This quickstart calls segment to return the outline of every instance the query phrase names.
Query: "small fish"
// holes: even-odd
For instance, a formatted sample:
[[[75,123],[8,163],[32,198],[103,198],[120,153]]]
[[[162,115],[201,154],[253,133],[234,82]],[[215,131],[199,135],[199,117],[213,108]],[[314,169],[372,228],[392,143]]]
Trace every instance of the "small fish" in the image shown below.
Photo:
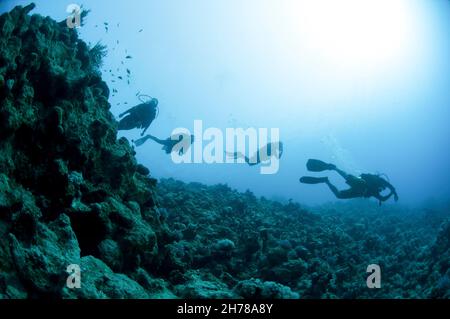
[[[130,75],[130,73],[131,73],[129,69],[126,69],[127,74]]]
[[[116,43],[119,44],[119,40],[117,40]]]
[[[127,103],[129,102],[124,102],[125,105],[129,104]]]
[[[111,80],[111,82],[115,83],[116,81],[115,80]]]
[[[128,80],[127,82],[129,86],[130,82],[130,81]]]
[[[140,92],[139,90],[136,94],[136,96],[139,96]]]
[[[121,81],[123,79],[122,76],[118,76],[118,77]]]
[[[108,22],[104,22],[104,25],[107,26],[109,25]]]
[[[140,33],[144,30],[142,29],[140,29],[139,32]]]
[[[127,54],[126,59],[132,59],[132,56],[128,55]]]

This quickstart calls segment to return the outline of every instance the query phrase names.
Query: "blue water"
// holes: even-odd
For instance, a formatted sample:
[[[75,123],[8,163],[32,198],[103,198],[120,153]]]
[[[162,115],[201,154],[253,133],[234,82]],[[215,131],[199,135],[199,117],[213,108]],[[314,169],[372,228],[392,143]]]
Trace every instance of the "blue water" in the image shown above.
[[[375,16],[368,22],[358,16],[364,8],[349,1],[349,10],[335,12],[322,1],[323,7],[295,5],[295,1],[241,1],[235,0],[199,1],[120,1],[92,0],[78,3],[92,10],[79,33],[82,39],[93,44],[100,41],[109,48],[102,68],[104,77],[111,89],[116,88],[119,92],[110,98],[111,110],[115,116],[138,103],[137,91],[159,98],[160,113],[148,132],[162,138],[168,137],[174,128],[185,127],[192,130],[194,120],[202,120],[205,127],[279,128],[285,147],[278,174],[262,176],[258,167],[218,164],[174,164],[169,156],[160,150],[160,146],[150,141],[136,149],[138,160],[149,167],[154,177],[173,177],[185,181],[196,181],[210,184],[225,183],[240,190],[250,189],[258,195],[279,199],[293,199],[310,205],[336,200],[324,185],[301,185],[297,179],[306,173],[305,164],[308,158],[319,158],[336,164],[350,173],[378,172],[387,174],[400,195],[399,204],[415,205],[431,198],[449,200],[450,193],[450,2],[445,0],[428,1],[408,0],[386,3],[375,1],[365,1]],[[35,12],[61,20],[66,19],[66,1],[37,0]],[[0,12],[8,11],[17,4],[25,5],[30,1],[5,0],[0,5]],[[131,140],[139,137],[139,130],[119,133]],[[339,187],[345,187],[340,178],[334,174],[328,174]],[[130,84],[117,78],[120,74],[125,80],[127,67],[131,71]],[[350,12],[350,16],[338,16]]]

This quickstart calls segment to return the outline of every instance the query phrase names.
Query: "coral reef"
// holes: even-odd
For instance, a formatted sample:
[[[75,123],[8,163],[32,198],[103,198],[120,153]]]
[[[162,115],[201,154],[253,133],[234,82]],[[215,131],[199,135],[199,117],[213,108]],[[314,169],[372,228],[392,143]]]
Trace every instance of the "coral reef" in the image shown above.
[[[355,203],[308,209],[294,203],[284,204],[255,197],[251,192],[239,193],[224,185],[208,186],[194,183],[188,184],[169,179],[158,182],[149,176],[149,170],[136,162],[134,151],[126,139],[117,139],[117,123],[109,110],[109,90],[98,69],[106,49],[99,44],[91,49],[78,37],[76,31],[47,17],[29,14],[35,5],[16,8],[0,17],[0,298],[418,298],[450,298],[450,227],[448,206],[443,212],[414,212],[391,206],[378,207],[371,204]],[[365,286],[366,266],[372,263],[378,263],[383,269],[383,289],[369,289]],[[81,267],[82,289],[67,288],[67,266],[74,264]]]
[[[426,209],[411,210],[394,205],[378,206],[375,202],[355,201],[339,204],[335,203],[308,210],[293,202],[285,204],[256,197],[250,192],[240,193],[224,185],[208,186],[195,183],[187,184],[171,179],[162,179],[157,186],[157,202],[161,204],[161,211],[165,210],[166,222],[175,234],[176,242],[167,247],[162,276],[167,277],[172,284],[188,282],[192,279],[186,275],[193,267],[202,277],[213,276],[219,279],[238,295],[247,298],[449,298],[450,209],[448,205],[435,213]],[[379,264],[382,270],[382,289],[368,289],[366,285],[367,266],[371,264]]]
[[[117,298],[126,297],[145,298],[158,293],[144,288],[131,278],[140,278],[145,271],[158,263],[158,245],[163,245],[156,239],[165,237],[153,199],[154,180],[148,177],[148,171],[136,162],[133,150],[126,139],[117,139],[116,121],[110,112],[108,101],[109,90],[97,69],[105,49],[99,45],[90,50],[83,41],[79,40],[76,31],[41,15],[28,15],[35,5],[24,7],[18,7],[0,17],[0,80],[6,84],[0,87],[0,261],[0,296],[8,298],[25,297],[106,297]],[[81,264],[85,289],[69,291],[64,288],[67,276],[66,267],[71,264]]]

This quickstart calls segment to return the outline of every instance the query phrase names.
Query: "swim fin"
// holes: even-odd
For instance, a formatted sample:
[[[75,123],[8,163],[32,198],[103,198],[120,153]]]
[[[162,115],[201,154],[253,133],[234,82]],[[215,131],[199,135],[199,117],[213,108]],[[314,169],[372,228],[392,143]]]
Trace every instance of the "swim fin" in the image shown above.
[[[315,159],[309,159],[306,166],[309,171],[316,172],[322,172],[322,171],[335,169],[336,167],[335,165],[326,163],[322,161]]]
[[[314,184],[325,183],[329,180],[328,179],[327,177],[313,177],[305,176],[300,178],[300,182],[306,184]]]
[[[151,136],[147,135],[137,140],[133,141],[136,147],[138,147],[144,144],[150,137]]]

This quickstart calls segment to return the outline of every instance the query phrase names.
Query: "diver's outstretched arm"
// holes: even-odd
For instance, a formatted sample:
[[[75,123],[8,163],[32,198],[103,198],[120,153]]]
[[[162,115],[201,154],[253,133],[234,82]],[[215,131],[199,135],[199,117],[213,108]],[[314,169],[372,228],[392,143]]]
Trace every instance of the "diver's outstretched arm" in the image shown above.
[[[398,201],[398,196],[395,189],[391,184],[387,183],[386,187],[387,185],[388,189],[389,187],[390,193],[386,195],[377,194],[379,195],[373,197],[377,198],[380,202],[380,203],[386,201],[392,196],[394,196],[394,200],[397,201]]]
[[[390,193],[384,196],[379,194],[375,196],[374,197],[379,200],[379,204],[381,207],[381,203],[387,201],[393,194],[394,196],[394,192],[391,191]],[[399,198],[397,197],[396,197],[397,199]]]
[[[133,107],[124,112],[119,115],[120,118],[132,112],[135,108],[136,107]]]
[[[120,114],[119,117],[120,118],[121,118],[126,115],[130,113],[131,111],[132,110],[127,110],[127,111]]]
[[[390,193],[384,196],[380,194],[379,194],[376,196],[375,196],[379,201],[381,206],[381,202],[383,202],[387,200],[392,196],[394,196],[394,200],[397,202],[399,198],[395,188],[393,185],[386,181],[385,180],[384,186],[388,188],[390,191]]]
[[[399,198],[395,188],[389,183],[387,181],[387,186],[390,190],[392,195],[394,196],[394,200],[397,201],[398,201]]]
[[[399,198],[398,199],[398,195],[394,186],[388,182],[384,180],[384,186],[389,189],[390,193],[384,196],[380,194],[377,195],[379,196],[375,196],[376,198],[380,200],[380,204],[382,200],[383,201],[389,200],[388,199],[392,196],[394,196],[394,200],[397,202]]]

